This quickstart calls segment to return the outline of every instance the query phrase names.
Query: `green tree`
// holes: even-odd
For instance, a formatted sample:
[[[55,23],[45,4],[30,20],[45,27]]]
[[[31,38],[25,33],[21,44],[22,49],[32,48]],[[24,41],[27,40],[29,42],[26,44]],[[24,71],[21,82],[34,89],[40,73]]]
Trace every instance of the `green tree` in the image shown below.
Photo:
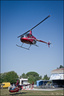
[[[48,74],[44,75],[43,81],[44,80],[49,80],[50,78],[46,75]]]
[[[32,83],[34,82],[35,84],[37,80],[41,79],[41,75],[40,77],[39,74],[36,72],[28,72],[26,75],[28,79],[29,83],[33,84]]]
[[[59,68],[56,69],[63,68],[64,68],[64,66],[62,65],[60,65]]]
[[[16,83],[17,79],[19,78],[16,72],[12,71],[8,72],[7,72],[6,76],[4,78],[5,81],[8,82],[12,83]]]
[[[2,77],[0,72],[0,83],[2,83]]]
[[[36,81],[33,79],[35,79],[31,74],[28,79],[28,82],[31,84]]]
[[[35,77],[38,76],[39,78],[39,74],[36,72],[28,72],[26,75],[29,77],[31,75]]]
[[[24,73],[19,77],[22,78],[27,78],[26,74]]]
[[[5,77],[7,73],[0,73],[0,83],[4,82],[5,81]]]

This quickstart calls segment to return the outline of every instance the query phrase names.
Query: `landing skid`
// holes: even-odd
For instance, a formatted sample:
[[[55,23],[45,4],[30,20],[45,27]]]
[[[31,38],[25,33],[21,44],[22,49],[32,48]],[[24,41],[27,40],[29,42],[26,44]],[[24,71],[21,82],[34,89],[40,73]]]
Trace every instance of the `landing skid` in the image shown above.
[[[20,46],[16,44],[16,46],[29,50],[31,45],[30,44],[29,48],[27,48]]]
[[[23,42],[21,46],[20,46],[16,44],[16,46],[29,50],[31,46],[30,44],[29,48],[27,48],[23,47]],[[37,47],[38,47],[40,46],[33,44]]]

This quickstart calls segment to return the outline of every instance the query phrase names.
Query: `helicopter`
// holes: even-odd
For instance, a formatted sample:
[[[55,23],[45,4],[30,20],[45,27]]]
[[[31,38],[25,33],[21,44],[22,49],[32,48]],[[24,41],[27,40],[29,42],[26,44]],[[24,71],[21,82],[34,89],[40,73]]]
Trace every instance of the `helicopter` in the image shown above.
[[[12,85],[8,87],[9,92],[12,93],[18,92],[23,89],[23,86],[32,86],[33,89],[34,82],[31,84],[25,84],[19,85],[19,81],[18,79],[16,83],[13,87]]]
[[[22,43],[22,45],[20,46],[16,44],[17,46],[28,50],[30,49],[31,45],[34,45],[38,47],[38,45],[36,45],[37,41],[40,42],[44,43],[48,45],[49,48],[51,43],[50,42],[46,42],[38,39],[32,35],[32,30],[44,21],[51,16],[49,14],[47,17],[37,24],[29,30],[16,38],[19,38],[20,36],[20,40]],[[27,48],[23,47],[24,42],[25,43],[30,45],[29,48]]]

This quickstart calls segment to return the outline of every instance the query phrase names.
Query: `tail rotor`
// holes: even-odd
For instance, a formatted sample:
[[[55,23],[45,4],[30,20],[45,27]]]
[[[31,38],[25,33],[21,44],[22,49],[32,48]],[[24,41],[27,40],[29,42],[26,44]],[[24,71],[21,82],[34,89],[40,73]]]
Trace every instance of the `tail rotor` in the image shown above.
[[[49,48],[51,43],[52,44],[50,41],[47,43],[48,45]]]

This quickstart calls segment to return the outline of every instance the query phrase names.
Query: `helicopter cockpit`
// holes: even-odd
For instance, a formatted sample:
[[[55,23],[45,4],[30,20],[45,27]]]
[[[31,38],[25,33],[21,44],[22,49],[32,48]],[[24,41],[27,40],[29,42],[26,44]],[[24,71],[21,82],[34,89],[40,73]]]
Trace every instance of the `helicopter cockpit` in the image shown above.
[[[33,34],[26,34],[22,37],[30,37],[31,39],[32,35]]]

